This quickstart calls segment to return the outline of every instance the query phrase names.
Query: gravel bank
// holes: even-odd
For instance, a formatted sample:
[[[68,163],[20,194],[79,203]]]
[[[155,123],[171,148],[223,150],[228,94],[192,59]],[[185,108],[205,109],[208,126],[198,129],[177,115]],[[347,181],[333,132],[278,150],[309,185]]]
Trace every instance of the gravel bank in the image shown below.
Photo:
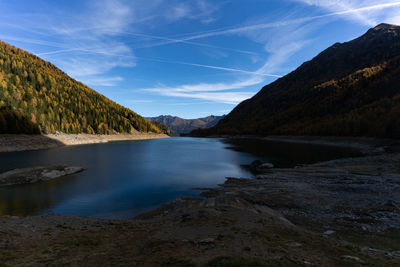
[[[169,136],[164,134],[144,133],[127,134],[105,135],[77,134],[67,134],[59,133],[61,134],[37,135],[0,135],[0,152],[7,152],[31,150],[47,149],[69,145],[77,145],[101,143],[105,143],[115,141],[140,140],[144,140],[164,138],[168,138]]]

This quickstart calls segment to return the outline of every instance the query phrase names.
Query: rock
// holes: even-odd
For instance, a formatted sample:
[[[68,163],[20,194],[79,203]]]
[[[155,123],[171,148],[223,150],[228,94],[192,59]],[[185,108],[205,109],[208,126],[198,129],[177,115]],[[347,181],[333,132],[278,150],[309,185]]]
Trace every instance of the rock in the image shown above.
[[[243,248],[243,251],[250,252],[251,250],[251,248],[247,246]]]
[[[302,244],[297,242],[294,242],[287,244],[291,247],[295,248],[302,247]]]
[[[325,235],[331,235],[335,233],[336,232],[332,230],[328,230],[323,233]]]
[[[264,163],[260,165],[257,167],[260,169],[269,169],[274,168],[274,165],[271,163]]]
[[[400,258],[400,249],[399,251],[395,251],[391,252],[391,254],[393,257]]]
[[[256,160],[252,162],[250,166],[250,170],[257,172],[263,172],[272,168],[274,168],[274,165],[271,163],[267,162],[263,162],[259,160]]]
[[[53,166],[49,167],[37,167],[17,169],[5,172],[0,174],[0,186],[8,186],[22,184],[29,184],[38,182],[43,181],[48,181],[57,178],[77,173],[83,171],[84,169],[83,167],[61,166]]]
[[[385,204],[385,206],[397,209],[400,209],[400,207],[396,202],[392,200],[388,200]]]
[[[252,162],[250,166],[250,168],[255,168],[261,165],[262,163],[263,165],[263,162],[259,160],[256,160]]]
[[[342,259],[347,260],[351,260],[360,262],[361,261],[360,258],[359,258],[355,256],[346,255],[342,256]]]
[[[207,238],[200,240],[199,243],[200,244],[207,245],[205,244],[210,244],[215,242],[215,239],[213,238]]]

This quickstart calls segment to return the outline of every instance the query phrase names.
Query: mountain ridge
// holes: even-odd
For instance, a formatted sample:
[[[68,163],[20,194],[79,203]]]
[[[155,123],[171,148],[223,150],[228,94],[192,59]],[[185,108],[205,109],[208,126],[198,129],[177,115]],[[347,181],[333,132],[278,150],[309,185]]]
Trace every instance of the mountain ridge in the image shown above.
[[[253,97],[242,102],[230,113],[215,126],[206,130],[193,131],[193,135],[237,134],[278,135],[330,135],[349,136],[400,137],[400,126],[395,118],[398,114],[400,91],[396,84],[400,84],[400,26],[385,24],[379,24],[358,38],[348,42],[335,44],[320,53],[310,61],[306,61],[298,68],[287,75],[264,87]],[[374,112],[367,111],[374,108]],[[372,118],[368,121],[367,115]]]
[[[153,121],[157,121],[167,126],[173,131],[180,134],[185,134],[199,128],[208,128],[214,126],[218,121],[225,116],[217,116],[211,115],[206,117],[194,119],[184,119],[176,116],[166,115],[161,115],[156,117],[147,117],[146,119]]]

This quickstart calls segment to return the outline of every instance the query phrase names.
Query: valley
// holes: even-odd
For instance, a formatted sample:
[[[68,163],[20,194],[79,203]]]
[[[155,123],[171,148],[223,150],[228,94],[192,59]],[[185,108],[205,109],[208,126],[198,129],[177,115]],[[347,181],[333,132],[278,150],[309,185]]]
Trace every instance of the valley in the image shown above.
[[[144,117],[108,98],[69,76],[53,64],[4,42],[0,42],[0,181],[0,266],[267,266],[398,266],[400,262],[400,101],[399,81],[400,51],[400,26],[382,23],[353,40],[333,45],[285,76],[269,75],[275,79],[252,97],[241,102],[227,115],[187,120],[174,116]],[[231,106],[234,101],[221,98],[221,94],[231,97],[238,88],[226,83],[171,87],[158,83],[159,88],[140,88],[139,93],[157,93],[172,97],[208,99],[205,105],[219,101]],[[191,106],[191,102],[168,103],[157,97],[153,99],[125,99],[125,92],[110,91],[128,103],[154,103],[154,109],[164,105]],[[173,61],[174,64],[260,76],[258,72]],[[261,81],[253,77],[243,84],[253,86]],[[196,42],[199,47],[216,47]],[[179,133],[186,137],[170,137]],[[169,61],[156,59],[159,64]],[[190,41],[176,41],[186,45]]]

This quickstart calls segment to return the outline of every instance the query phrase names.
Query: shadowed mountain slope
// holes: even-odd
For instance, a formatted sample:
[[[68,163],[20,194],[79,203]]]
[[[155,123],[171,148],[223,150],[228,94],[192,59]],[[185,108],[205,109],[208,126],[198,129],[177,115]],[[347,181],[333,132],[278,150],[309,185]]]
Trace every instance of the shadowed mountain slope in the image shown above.
[[[346,136],[363,136],[400,138],[400,26],[386,24],[380,24],[362,36],[352,41],[344,43],[337,43],[324,51],[310,61],[306,62],[293,72],[266,86],[252,98],[244,101],[214,127],[204,130],[193,131],[192,135],[245,134],[268,135],[323,135]]]

